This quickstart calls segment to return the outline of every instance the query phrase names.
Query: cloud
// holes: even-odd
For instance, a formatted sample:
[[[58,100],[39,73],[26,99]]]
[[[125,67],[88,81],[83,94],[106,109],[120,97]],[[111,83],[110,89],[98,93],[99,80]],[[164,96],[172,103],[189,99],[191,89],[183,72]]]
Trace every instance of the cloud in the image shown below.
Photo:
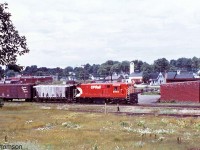
[[[26,36],[28,45],[31,50],[29,54],[19,57],[18,62],[23,65],[32,65],[58,67],[62,67],[79,65],[87,63],[102,63],[109,59],[117,60],[121,61],[126,60],[140,59],[151,63],[156,59],[163,57],[170,59],[175,59],[179,57],[187,57],[200,56],[200,40],[200,9],[199,11],[200,3],[198,0],[127,0],[123,1],[119,0],[56,0],[45,0],[41,1],[37,0],[31,1],[21,0],[15,1],[7,0],[12,17],[13,22],[20,34]]]

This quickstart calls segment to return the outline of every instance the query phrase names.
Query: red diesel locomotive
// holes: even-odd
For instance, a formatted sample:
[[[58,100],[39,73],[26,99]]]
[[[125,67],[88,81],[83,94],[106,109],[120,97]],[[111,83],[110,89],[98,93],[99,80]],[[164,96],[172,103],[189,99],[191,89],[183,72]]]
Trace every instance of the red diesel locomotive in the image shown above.
[[[109,103],[124,103],[131,104],[138,103],[138,93],[135,92],[133,84],[121,83],[91,83],[87,84],[81,84],[76,87],[78,92],[76,95],[76,100],[79,102],[86,102],[84,101],[91,103],[100,103],[104,102]]]

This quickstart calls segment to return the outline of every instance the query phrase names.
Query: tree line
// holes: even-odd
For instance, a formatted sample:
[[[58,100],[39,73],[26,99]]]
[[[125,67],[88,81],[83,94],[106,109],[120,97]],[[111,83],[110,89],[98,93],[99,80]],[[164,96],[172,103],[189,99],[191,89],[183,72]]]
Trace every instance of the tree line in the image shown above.
[[[121,74],[125,74],[129,75],[130,66],[130,61],[121,61],[123,62],[121,62],[117,61],[109,60],[101,64],[94,64],[92,65],[88,63],[82,66],[78,67],[67,66],[67,67],[63,69],[59,67],[55,68],[39,67],[36,66],[38,65],[27,66],[24,70],[19,73],[19,66],[12,66],[14,65],[8,66],[4,71],[0,66],[0,74],[3,75],[10,77],[19,74],[37,76],[43,76],[54,75],[59,77],[60,78],[65,77],[74,76],[74,78],[81,80],[86,80],[90,78],[91,76],[104,78],[108,76],[113,76],[113,74],[119,75]],[[143,79],[148,82],[149,76],[151,73],[160,72],[173,72],[178,70],[182,70],[190,72],[197,72],[200,68],[200,58],[194,57],[192,58],[178,58],[177,60],[173,59],[169,61],[165,58],[161,58],[154,61],[153,64],[150,64],[141,60],[135,60],[131,61],[132,62],[134,62],[134,72],[138,73],[143,72]]]

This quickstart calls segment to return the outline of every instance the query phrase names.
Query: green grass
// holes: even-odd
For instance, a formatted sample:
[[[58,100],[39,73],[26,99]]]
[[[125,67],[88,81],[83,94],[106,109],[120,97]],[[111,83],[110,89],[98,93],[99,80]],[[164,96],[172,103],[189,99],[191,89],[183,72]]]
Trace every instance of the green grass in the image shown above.
[[[151,149],[154,150],[167,150],[171,149],[176,150],[181,150],[195,148],[200,148],[199,138],[200,139],[200,118],[182,118],[150,116],[120,116],[111,114],[97,113],[83,113],[60,109],[55,106],[48,107],[44,108],[37,104],[31,103],[23,103],[18,105],[6,104],[0,111],[0,144],[4,144],[4,141],[6,135],[9,143],[22,144],[24,149],[61,149],[74,150],[78,149],[89,150],[147,150]]]

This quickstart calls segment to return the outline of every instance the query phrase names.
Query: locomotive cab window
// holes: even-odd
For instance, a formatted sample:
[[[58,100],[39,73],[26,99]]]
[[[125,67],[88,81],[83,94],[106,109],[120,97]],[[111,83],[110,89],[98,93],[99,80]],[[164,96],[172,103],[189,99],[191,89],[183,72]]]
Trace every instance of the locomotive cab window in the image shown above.
[[[118,91],[118,87],[114,87],[113,91]]]

